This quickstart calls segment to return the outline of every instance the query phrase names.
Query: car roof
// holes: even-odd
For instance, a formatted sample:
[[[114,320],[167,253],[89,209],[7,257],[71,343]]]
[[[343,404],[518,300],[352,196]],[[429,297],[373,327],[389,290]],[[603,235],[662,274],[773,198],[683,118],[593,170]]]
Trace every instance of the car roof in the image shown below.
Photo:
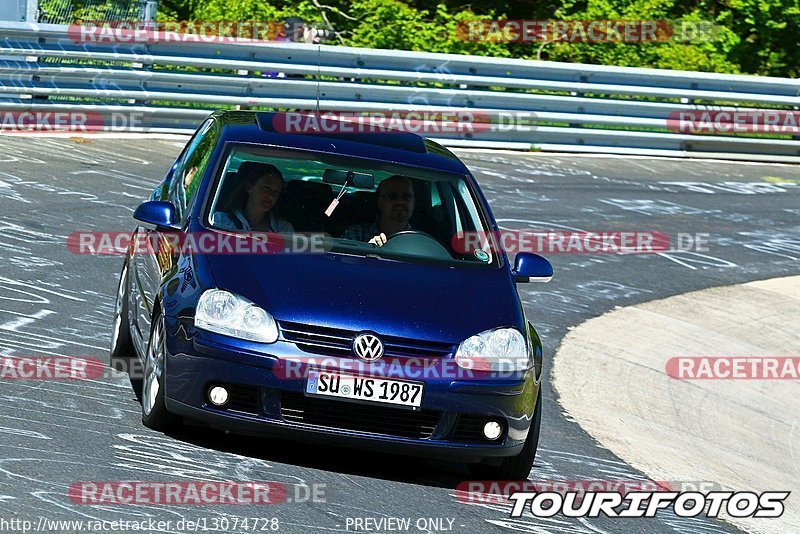
[[[255,143],[290,149],[310,150],[345,156],[351,156],[445,171],[469,176],[469,170],[454,154],[440,144],[413,133],[387,130],[387,133],[288,133],[276,130],[274,126],[280,122],[279,113],[246,111],[219,111],[212,114],[222,128],[222,141]]]

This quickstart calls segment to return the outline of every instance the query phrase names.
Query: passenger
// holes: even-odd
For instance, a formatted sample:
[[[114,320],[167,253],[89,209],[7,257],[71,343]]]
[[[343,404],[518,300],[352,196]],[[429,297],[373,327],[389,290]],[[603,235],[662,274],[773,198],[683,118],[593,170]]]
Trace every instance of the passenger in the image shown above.
[[[379,247],[383,246],[391,236],[398,232],[412,229],[409,222],[414,210],[414,190],[411,180],[407,177],[400,175],[394,175],[380,182],[377,191],[377,197],[379,216],[375,222],[371,223],[353,225],[347,228],[343,234],[342,238],[359,241],[366,241]]]
[[[273,209],[281,193],[283,186],[283,178],[281,173],[274,165],[257,162],[245,162],[240,167],[237,174],[240,182],[229,199],[223,203],[224,211],[215,213],[213,217],[213,225],[221,229],[281,233],[294,233],[293,225],[277,215]]]

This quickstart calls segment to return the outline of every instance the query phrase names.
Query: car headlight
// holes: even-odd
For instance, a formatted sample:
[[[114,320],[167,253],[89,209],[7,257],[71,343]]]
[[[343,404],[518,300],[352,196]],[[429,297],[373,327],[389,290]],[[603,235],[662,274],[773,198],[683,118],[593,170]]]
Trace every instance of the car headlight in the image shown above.
[[[486,331],[470,337],[460,344],[456,352],[455,359],[457,364],[462,368],[480,371],[518,371],[525,370],[530,367],[531,362],[526,341],[522,333],[512,328],[499,328]]]
[[[209,289],[202,294],[197,305],[194,323],[196,327],[213,332],[247,340],[266,343],[274,343],[278,337],[277,325],[273,317],[261,308],[244,298],[220,289]]]

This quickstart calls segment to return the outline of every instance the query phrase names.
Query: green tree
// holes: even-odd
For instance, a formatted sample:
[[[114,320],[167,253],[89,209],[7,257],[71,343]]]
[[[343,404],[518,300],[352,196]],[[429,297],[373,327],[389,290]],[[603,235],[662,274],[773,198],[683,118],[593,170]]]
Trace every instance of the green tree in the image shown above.
[[[735,34],[741,37],[740,41],[733,49],[731,55],[734,60],[741,65],[743,71],[765,75],[797,77],[800,73],[800,7],[797,0],[729,0],[728,5],[730,9],[728,23]]]
[[[159,20],[211,20],[275,22],[298,16],[316,27],[335,30],[337,36],[330,44],[403,50],[440,52],[613,65],[719,72],[735,72],[794,77],[800,72],[800,0],[515,0],[467,4],[460,0],[160,0]],[[665,42],[625,43],[536,42],[518,43],[467,40],[459,25],[475,19],[507,19],[606,20],[668,20],[678,28],[677,35]],[[118,13],[122,0],[41,0],[40,4],[45,10],[74,18],[98,20],[110,13]],[[712,28],[701,37],[684,32],[681,28],[703,28],[704,23]]]
[[[719,24],[719,20],[708,18],[708,12],[696,7],[687,6],[682,9],[675,4],[675,0],[590,0],[584,3],[579,0],[566,0],[554,15],[561,20],[634,20],[669,21],[673,30],[673,36],[664,42],[553,43],[545,46],[545,58],[552,60],[626,66],[640,66],[669,69],[721,72],[739,72],[739,65],[730,59],[731,51],[740,40],[730,28]]]

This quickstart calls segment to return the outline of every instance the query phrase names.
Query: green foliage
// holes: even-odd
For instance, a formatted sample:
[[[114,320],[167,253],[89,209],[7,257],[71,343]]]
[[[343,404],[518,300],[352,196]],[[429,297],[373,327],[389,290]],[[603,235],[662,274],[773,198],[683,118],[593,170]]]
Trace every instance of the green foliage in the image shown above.
[[[141,6],[138,0],[116,0],[112,1],[94,0],[39,0],[38,6],[40,11],[40,22],[60,24],[70,24],[77,20],[101,21],[111,19],[137,20],[140,15]]]
[[[729,27],[721,25],[717,19],[710,19],[706,10],[697,8],[678,10],[674,0],[590,0],[583,8],[574,0],[566,0],[556,15],[563,20],[636,20],[664,21],[672,30],[672,37],[663,42],[555,43],[545,45],[546,57],[553,60],[625,66],[642,66],[669,69],[734,73],[739,71],[739,66],[730,60],[731,52],[740,39]]]
[[[551,59],[690,70],[722,72],[738,72],[776,76],[795,77],[800,73],[800,6],[796,0],[566,0],[556,12],[557,18],[570,19],[594,18],[667,19],[679,23],[707,21],[715,25],[709,39],[686,42],[649,43],[633,46],[626,44],[600,45],[553,45],[548,55]]]
[[[270,4],[256,0],[207,0],[195,9],[190,18],[194,20],[227,20],[231,21],[246,20],[263,22],[280,20],[292,15],[287,14],[281,9]]]
[[[359,19],[359,23],[350,30],[347,43],[356,46],[448,53],[485,55],[503,57],[511,56],[508,47],[501,43],[471,42],[460,38],[457,29],[458,23],[476,18],[475,14],[467,10],[451,14],[443,4],[438,5],[434,11],[418,10],[399,0],[356,0],[350,6],[350,13]],[[497,16],[493,11],[487,11],[480,18],[493,18]]]
[[[734,49],[732,55],[741,66],[743,71],[767,75],[795,77],[800,73],[800,7],[797,0],[728,0],[731,16],[729,23],[733,31],[741,37],[741,41]]]
[[[468,10],[451,11],[443,4],[436,5],[433,10],[416,8],[403,0],[359,0],[351,1],[335,0],[323,2],[327,9],[321,10],[310,0],[304,0],[288,3],[276,2],[266,3],[261,0],[208,0],[194,11],[191,20],[248,20],[264,22],[279,21],[292,17],[302,18],[310,24],[323,29],[334,28],[341,38],[330,43],[360,47],[486,55],[507,57],[511,54],[506,44],[496,43],[469,42],[458,37],[457,22],[473,19],[479,16]],[[500,16],[491,11],[485,11],[480,18],[491,18]],[[169,13],[162,13],[159,18],[170,21]]]
[[[336,30],[337,36],[329,44],[402,50],[439,52],[560,61],[715,72],[746,73],[794,77],[800,72],[800,0],[510,0],[506,2],[477,2],[466,5],[464,0],[160,0],[159,20],[283,21],[291,17],[300,17],[316,27]],[[572,42],[518,43],[465,40],[457,24],[477,19],[509,19],[601,20],[670,20],[677,34],[663,42],[625,43],[618,42],[588,43]],[[101,18],[105,11],[101,0],[72,0],[76,13],[88,19]],[[704,24],[709,30],[699,37],[682,31],[687,28],[703,29]],[[62,4],[68,0],[40,0],[43,6]],[[126,0],[106,0],[107,5],[118,5]]]

